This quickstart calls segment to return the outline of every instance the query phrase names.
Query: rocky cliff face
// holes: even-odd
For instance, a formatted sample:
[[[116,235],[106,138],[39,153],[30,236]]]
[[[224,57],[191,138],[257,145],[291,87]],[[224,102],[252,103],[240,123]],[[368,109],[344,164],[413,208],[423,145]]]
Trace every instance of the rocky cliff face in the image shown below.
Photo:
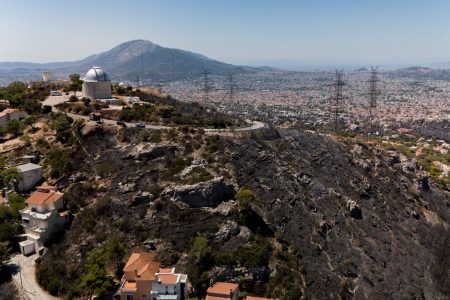
[[[62,240],[52,246],[43,260],[67,287],[63,294],[82,294],[77,285],[85,269],[84,265],[88,251],[104,244],[109,236],[116,236],[124,242],[128,251],[156,251],[164,266],[176,264],[179,271],[188,271],[196,288],[210,279],[240,282],[242,290],[255,294],[286,299],[312,298],[321,299],[444,299],[449,296],[449,195],[440,190],[431,182],[424,184],[424,178],[413,162],[401,159],[394,153],[387,153],[365,144],[347,144],[319,135],[294,131],[248,137],[212,139],[197,132],[167,133],[162,136],[162,146],[145,144],[139,131],[132,128],[119,130],[105,128],[79,138],[86,152],[75,151],[71,165],[72,175],[66,183],[67,202],[75,215],[72,225]],[[202,236],[208,244],[201,264],[193,254],[193,239]],[[248,203],[234,201],[236,191],[243,187],[249,187],[257,197]],[[196,184],[187,179],[195,168],[213,176],[196,177]],[[109,166],[102,176],[93,177],[93,166]],[[204,163],[197,163],[200,155],[204,157]]]
[[[359,299],[443,299],[448,296],[449,272],[439,267],[443,260],[448,260],[448,251],[443,249],[449,246],[449,195],[432,186],[423,185],[423,176],[419,173],[415,162],[397,159],[368,145],[345,145],[317,135],[288,131],[283,138],[269,142],[249,140],[245,141],[229,141],[223,150],[229,152],[237,182],[254,190],[261,201],[254,206],[271,228],[279,234],[282,244],[295,247],[303,268],[302,273],[306,295],[323,299],[338,298],[340,290]]]

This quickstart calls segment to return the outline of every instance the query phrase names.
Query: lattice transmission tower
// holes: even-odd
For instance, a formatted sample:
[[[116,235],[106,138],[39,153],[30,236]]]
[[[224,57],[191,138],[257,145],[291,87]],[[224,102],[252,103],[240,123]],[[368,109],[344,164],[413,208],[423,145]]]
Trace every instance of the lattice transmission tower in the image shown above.
[[[334,87],[334,95],[330,99],[330,117],[333,123],[334,132],[337,132],[339,129],[339,122],[341,114],[345,112],[345,101],[347,98],[343,93],[343,88],[347,83],[343,79],[344,74],[343,70],[335,70],[335,81],[330,85]]]
[[[378,97],[381,93],[378,88],[378,82],[380,81],[378,78],[378,67],[372,67],[371,65],[370,76],[368,81],[369,85],[368,98],[369,98],[368,109],[368,129],[369,133],[374,134],[374,129],[378,120],[378,114],[377,107]]]
[[[210,72],[206,69],[204,69],[203,76],[203,100],[205,105],[209,104],[209,94],[211,90],[211,87],[209,79]]]

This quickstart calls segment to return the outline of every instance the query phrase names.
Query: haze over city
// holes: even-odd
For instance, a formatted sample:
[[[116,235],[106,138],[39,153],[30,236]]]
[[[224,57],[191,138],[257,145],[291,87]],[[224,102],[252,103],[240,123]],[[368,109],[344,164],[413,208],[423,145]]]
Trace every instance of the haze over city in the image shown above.
[[[161,1],[90,1],[82,0],[75,3],[63,1],[27,1],[5,1],[0,12],[2,23],[0,61],[15,61],[42,62],[78,60],[94,53],[102,52],[124,41],[135,39],[146,39],[166,47],[185,49],[203,54],[211,58],[230,63],[248,65],[266,65],[287,68],[300,65],[337,65],[341,64],[418,65],[450,60],[450,39],[442,38],[450,35],[450,2],[442,0],[359,1],[355,0],[333,1],[269,1],[265,0],[233,1]]]

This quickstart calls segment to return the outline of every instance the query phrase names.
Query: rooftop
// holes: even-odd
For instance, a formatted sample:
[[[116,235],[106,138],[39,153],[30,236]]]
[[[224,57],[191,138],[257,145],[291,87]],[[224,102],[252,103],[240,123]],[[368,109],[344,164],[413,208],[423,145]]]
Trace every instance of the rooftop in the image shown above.
[[[106,81],[110,81],[109,77],[105,71],[100,67],[96,66],[95,66],[89,70],[86,74],[85,78],[84,79],[85,82],[93,82]]]
[[[155,275],[158,271],[160,266],[160,262],[155,262],[155,258],[156,254],[152,253],[132,253],[125,266],[123,270],[125,272],[135,272],[136,274],[135,280],[155,280]]]
[[[26,172],[31,170],[42,169],[42,167],[36,164],[31,163],[27,163],[25,164],[24,164],[16,166],[17,170],[21,172]]]
[[[49,204],[54,202],[60,199],[64,194],[59,192],[55,192],[51,191],[47,192],[36,191],[31,194],[31,196],[24,202],[27,204],[38,204],[36,205],[43,204]]]
[[[162,284],[172,285],[177,283],[179,279],[179,274],[158,274],[157,279],[158,277],[158,282]]]
[[[215,284],[208,288],[207,292],[208,296],[209,294],[229,296],[230,292],[234,292],[238,290],[239,287],[238,284],[221,282],[216,282]],[[212,298],[206,298],[209,299],[214,299]]]

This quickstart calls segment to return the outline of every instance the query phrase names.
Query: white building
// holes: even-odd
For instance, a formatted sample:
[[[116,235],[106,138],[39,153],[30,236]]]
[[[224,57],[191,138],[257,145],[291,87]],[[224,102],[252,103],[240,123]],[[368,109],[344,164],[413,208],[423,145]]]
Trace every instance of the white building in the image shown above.
[[[31,163],[27,163],[25,164],[16,166],[17,169],[21,175],[21,178],[17,184],[16,189],[19,192],[27,191],[33,189],[39,182],[43,180],[42,169],[42,167],[36,164]]]
[[[49,186],[39,186],[26,201],[27,207],[20,211],[22,220],[22,225],[26,234],[20,235],[23,241],[19,242],[20,249],[23,255],[28,255],[34,253],[38,253],[55,233],[62,230],[69,219],[69,211],[64,209],[63,197],[63,193],[57,192],[55,187]]]
[[[175,273],[175,268],[169,268],[167,269],[159,269],[159,272],[155,274],[155,279],[152,283],[151,296],[151,300],[183,300],[188,299],[188,289],[187,291],[188,282],[187,275],[183,274]]]
[[[87,72],[85,77],[80,79],[84,80],[83,81],[82,88],[82,96],[87,98],[94,99],[110,99],[112,96],[111,86],[111,82],[108,75],[104,71],[101,67],[95,67],[95,66]]]
[[[0,112],[0,126],[5,127],[6,127],[9,121],[12,120],[19,120],[25,118],[27,115],[28,114],[24,111],[23,111],[16,109],[12,109],[8,108]]]

